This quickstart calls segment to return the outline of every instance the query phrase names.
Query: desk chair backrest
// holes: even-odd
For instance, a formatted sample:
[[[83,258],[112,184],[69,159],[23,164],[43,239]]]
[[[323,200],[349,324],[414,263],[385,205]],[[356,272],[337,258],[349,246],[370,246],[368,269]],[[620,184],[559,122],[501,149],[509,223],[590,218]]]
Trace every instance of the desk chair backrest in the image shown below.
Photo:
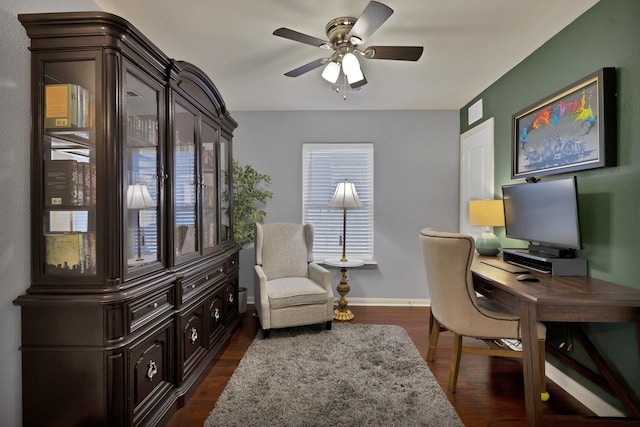
[[[480,305],[474,289],[471,268],[475,247],[473,237],[457,233],[440,232],[426,227],[420,233],[432,313],[442,326],[460,335],[487,338],[501,337],[520,338],[519,319],[514,314],[486,308]]]

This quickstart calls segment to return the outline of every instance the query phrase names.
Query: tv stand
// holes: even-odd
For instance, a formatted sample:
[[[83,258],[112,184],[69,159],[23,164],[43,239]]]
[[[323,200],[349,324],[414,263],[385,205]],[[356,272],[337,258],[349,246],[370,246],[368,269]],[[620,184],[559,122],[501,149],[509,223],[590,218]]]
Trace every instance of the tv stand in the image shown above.
[[[560,248],[545,246],[537,244],[530,244],[528,247],[528,252],[538,256],[545,257],[547,256],[555,258],[576,258],[576,253],[574,249],[568,249]]]
[[[587,260],[583,258],[572,258],[553,256],[540,252],[536,252],[525,249],[503,249],[503,261],[545,273],[549,273],[555,276],[587,276]]]

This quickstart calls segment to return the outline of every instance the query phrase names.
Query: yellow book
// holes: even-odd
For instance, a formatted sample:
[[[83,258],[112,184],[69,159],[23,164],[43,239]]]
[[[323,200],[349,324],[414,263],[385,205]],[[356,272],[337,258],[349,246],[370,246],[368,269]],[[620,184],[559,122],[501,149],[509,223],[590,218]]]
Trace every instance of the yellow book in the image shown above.
[[[71,127],[78,126],[79,105],[78,104],[78,90],[79,86],[74,84],[50,84],[45,86],[45,128],[64,127]]]
[[[67,233],[63,234],[51,234],[45,235],[45,268],[47,273],[52,274],[58,273],[63,274],[80,274],[84,272],[85,266],[85,257],[84,238],[82,233]]]

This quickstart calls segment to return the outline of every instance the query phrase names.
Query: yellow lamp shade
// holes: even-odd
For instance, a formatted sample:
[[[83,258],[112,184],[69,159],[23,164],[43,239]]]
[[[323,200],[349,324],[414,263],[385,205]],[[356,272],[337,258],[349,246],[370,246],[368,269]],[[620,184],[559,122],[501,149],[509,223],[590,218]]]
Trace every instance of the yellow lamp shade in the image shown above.
[[[501,249],[500,241],[493,232],[493,226],[504,226],[505,222],[504,217],[503,204],[503,200],[471,200],[469,203],[469,221],[471,225],[478,226],[485,226],[486,228],[484,232],[477,237],[476,242],[476,249],[479,254],[487,256],[497,256]]]
[[[478,226],[504,226],[505,224],[503,206],[503,200],[471,200],[469,203],[469,221],[471,225]]]

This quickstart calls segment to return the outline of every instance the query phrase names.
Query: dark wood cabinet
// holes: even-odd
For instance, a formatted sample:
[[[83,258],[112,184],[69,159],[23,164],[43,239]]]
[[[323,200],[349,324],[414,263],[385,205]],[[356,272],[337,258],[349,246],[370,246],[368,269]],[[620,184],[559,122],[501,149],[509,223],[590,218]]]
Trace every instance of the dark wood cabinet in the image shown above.
[[[25,294],[15,300],[22,313],[23,426],[160,426],[182,405],[240,322],[238,307],[238,247],[233,243],[230,201],[225,199],[231,186],[232,138],[237,124],[231,117],[215,85],[199,68],[189,63],[170,59],[126,20],[104,12],[25,14],[18,16],[31,40],[32,106],[31,206],[32,280]]]

